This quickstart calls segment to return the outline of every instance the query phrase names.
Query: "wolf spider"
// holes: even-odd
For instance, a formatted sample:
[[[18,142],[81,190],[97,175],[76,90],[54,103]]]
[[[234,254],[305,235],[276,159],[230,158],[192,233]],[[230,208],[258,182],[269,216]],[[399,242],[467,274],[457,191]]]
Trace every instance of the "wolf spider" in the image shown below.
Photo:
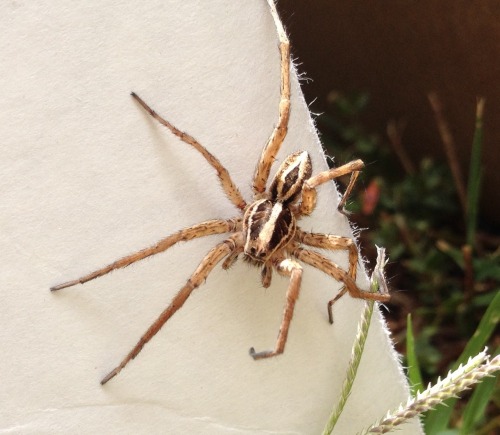
[[[288,156],[280,166],[268,189],[266,187],[272,165],[286,135],[290,111],[290,53],[289,42],[278,16],[272,0],[268,0],[279,38],[281,81],[278,123],[273,130],[260,156],[253,179],[253,200],[247,203],[220,161],[190,135],[179,130],[155,112],[135,93],[130,94],[150,115],[183,141],[197,150],[216,171],[225,194],[242,215],[231,219],[216,219],[203,222],[181,230],[161,240],[154,245],[127,256],[80,278],[54,286],[50,290],[55,291],[78,284],[82,284],[117,269],[125,267],[145,258],[167,250],[176,243],[210,235],[230,233],[228,237],[209,251],[186,283],[119,365],[101,380],[101,384],[108,382],[139,354],[143,347],[182,306],[194,290],[203,283],[215,266],[223,260],[222,268],[227,269],[235,262],[240,254],[251,264],[261,268],[261,280],[264,287],[270,287],[273,269],[290,280],[286,296],[286,302],[277,340],[273,350],[257,352],[251,347],[250,355],[256,360],[272,357],[283,353],[294,308],[300,290],[302,270],[299,260],[318,269],[344,284],[343,289],[327,304],[330,323],[333,323],[332,305],[348,291],[352,297],[378,301],[389,301],[388,293],[373,293],[359,289],[355,283],[358,259],[356,243],[350,238],[332,235],[307,232],[297,227],[297,220],[312,213],[316,204],[316,188],[325,182],[350,173],[351,178],[345,193],[339,204],[341,210],[364,163],[359,159],[339,167],[325,171],[313,176],[310,155],[305,151],[298,151]],[[314,250],[305,249],[302,245],[323,249],[348,251],[349,267],[347,272]]]

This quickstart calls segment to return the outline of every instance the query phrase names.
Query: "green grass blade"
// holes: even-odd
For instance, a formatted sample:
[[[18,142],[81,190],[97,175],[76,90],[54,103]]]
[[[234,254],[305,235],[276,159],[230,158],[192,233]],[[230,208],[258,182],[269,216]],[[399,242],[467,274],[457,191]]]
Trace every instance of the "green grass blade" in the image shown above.
[[[462,425],[460,429],[460,435],[470,435],[476,427],[484,418],[485,411],[488,403],[493,395],[498,378],[500,374],[497,372],[495,376],[485,378],[475,389],[464,411],[463,416]],[[500,353],[500,348],[497,348],[495,354]]]
[[[465,363],[469,357],[476,355],[484,348],[500,319],[500,291],[488,307],[479,324],[474,334],[467,344],[464,350],[459,358],[453,366],[453,369],[457,368],[461,363]],[[448,428],[451,415],[457,399],[450,399],[445,402],[445,405],[440,405],[433,411],[428,413],[425,419],[425,427],[427,435],[436,435]]]
[[[346,404],[351,392],[363,353],[369,330],[374,307],[374,301],[367,300],[358,325],[358,329],[347,370],[346,377],[343,383],[339,401],[332,412],[324,429],[321,435],[330,435],[332,432]],[[377,262],[370,280],[370,285],[371,291],[386,293],[388,292],[387,284],[385,278],[384,269],[387,263],[384,248],[377,247]]]
[[[412,321],[411,314],[408,314],[407,319],[406,347],[406,354],[408,370],[408,376],[410,383],[411,393],[414,397],[418,391],[422,391],[424,389],[420,370],[418,362],[415,351],[415,342],[412,327]]]
[[[461,355],[453,367],[454,368],[458,367],[458,365],[466,362],[468,358],[477,354],[482,351],[495,328],[498,324],[500,320],[500,292],[498,292],[488,307],[479,324],[474,334],[469,341]]]
[[[350,395],[357,373],[366,341],[373,311],[374,305],[374,301],[366,301],[360,322],[356,339],[353,348],[351,357],[342,388],[338,404],[332,412],[326,425],[321,435],[330,435],[332,432],[341,414]]]
[[[476,123],[472,146],[467,195],[467,223],[466,221],[467,231],[466,238],[467,244],[473,247],[475,246],[475,236],[477,225],[477,219],[479,203],[481,176],[481,159],[483,136],[483,113],[485,100],[482,98],[477,101],[476,118]]]

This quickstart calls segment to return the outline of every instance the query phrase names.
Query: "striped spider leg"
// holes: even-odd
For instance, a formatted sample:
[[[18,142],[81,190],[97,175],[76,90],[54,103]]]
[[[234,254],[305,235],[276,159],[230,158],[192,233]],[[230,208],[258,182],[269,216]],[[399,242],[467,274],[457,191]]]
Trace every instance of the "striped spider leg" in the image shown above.
[[[161,240],[154,245],[131,254],[84,276],[52,287],[52,292],[84,283],[118,269],[126,267],[145,258],[165,251],[177,243],[216,234],[229,234],[226,238],[207,253],[191,276],[168,305],[119,364],[101,380],[102,385],[114,377],[133,359],[140,353],[144,346],[183,305],[195,289],[203,283],[218,263],[222,262],[222,268],[227,269],[242,255],[244,260],[261,269],[261,279],[263,287],[270,287],[273,270],[289,279],[285,305],[278,337],[273,350],[260,352],[250,349],[250,355],[257,360],[283,354],[296,301],[300,292],[303,270],[299,260],[320,270],[345,284],[338,295],[328,303],[329,316],[332,323],[332,304],[347,292],[355,298],[388,301],[389,294],[371,293],[359,289],[355,283],[358,257],[358,252],[354,241],[345,237],[305,232],[298,227],[297,222],[301,217],[311,214],[316,206],[316,187],[341,176],[351,174],[351,180],[339,205],[341,210],[364,162],[357,160],[312,176],[311,156],[305,151],[298,151],[290,155],[282,162],[267,189],[270,171],[287,133],[290,110],[290,47],[285,32],[277,14],[273,0],[267,0],[279,37],[281,80],[278,121],[261,153],[253,178],[253,199],[247,203],[231,178],[229,173],[222,163],[193,137],[177,128],[159,115],[135,93],[130,94],[147,113],[181,140],[197,150],[216,171],[224,193],[241,214],[231,219],[215,219],[206,221],[181,230]],[[302,245],[323,249],[348,251],[349,267],[347,272],[314,250],[302,248]]]
[[[290,87],[290,43],[277,13],[273,0],[267,0],[277,31],[279,40],[280,60],[281,75],[280,86],[280,97],[278,122],[265,145],[256,168],[253,180],[253,191],[255,199],[265,197],[265,191],[271,168],[275,160],[277,154],[284,140],[288,130],[288,124],[290,113],[290,96],[291,92]]]
[[[252,216],[256,221],[265,210],[269,216],[277,216],[273,223],[273,231],[268,234],[263,230],[273,219],[263,219],[262,230],[253,238],[251,232],[246,233],[247,241],[245,247],[245,253],[248,257],[257,258],[273,248],[273,242],[283,243],[271,257],[272,265],[280,274],[290,276],[290,282],[286,297],[286,303],[276,344],[274,350],[257,352],[252,347],[249,352],[254,359],[263,359],[281,354],[284,350],[294,309],[300,290],[300,282],[302,274],[302,267],[294,258],[320,270],[344,284],[338,295],[327,304],[330,323],[333,323],[332,305],[348,291],[352,297],[385,302],[391,298],[388,294],[374,293],[359,289],[355,283],[358,258],[358,251],[354,240],[339,236],[306,232],[300,229],[295,222],[304,216],[311,214],[316,206],[316,188],[326,182],[351,173],[351,179],[344,195],[339,204],[339,209],[343,206],[364,163],[360,160],[353,161],[340,167],[321,172],[315,176],[311,176],[312,168],[308,152],[300,151],[290,155],[280,166],[269,188],[269,211],[262,207],[266,200],[256,201],[248,207],[252,210],[248,219],[253,225]],[[345,250],[349,252],[349,268],[347,272],[322,255],[312,250],[302,248],[301,244],[322,249],[333,250]],[[267,269],[264,262],[263,275],[263,283],[266,276],[266,283],[270,282],[271,268]],[[251,228],[247,221],[248,209],[244,221],[244,230],[246,225]],[[261,246],[257,250],[254,246]],[[286,255],[283,259],[283,250]],[[286,216],[289,210],[290,216]],[[283,242],[284,237],[287,241]]]

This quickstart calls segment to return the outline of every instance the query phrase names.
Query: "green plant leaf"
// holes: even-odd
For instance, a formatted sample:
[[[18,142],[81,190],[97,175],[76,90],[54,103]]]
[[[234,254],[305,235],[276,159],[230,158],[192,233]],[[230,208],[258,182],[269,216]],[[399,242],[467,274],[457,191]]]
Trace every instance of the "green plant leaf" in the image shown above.
[[[477,103],[476,116],[476,123],[472,146],[471,157],[471,161],[469,173],[469,179],[467,193],[467,223],[466,221],[467,229],[467,244],[473,247],[475,246],[475,236],[477,224],[481,179],[481,151],[483,139],[483,121],[484,99],[479,99]]]
[[[453,364],[453,370],[461,364],[466,362],[468,358],[477,354],[484,348],[493,331],[500,319],[500,291],[488,307],[479,324],[474,334],[467,344],[459,359]],[[427,435],[438,435],[448,428],[451,415],[457,399],[449,399],[444,404],[439,406],[433,411],[428,413],[425,419],[425,427]]]
[[[424,389],[420,370],[417,358],[415,351],[415,342],[412,327],[412,323],[411,312],[407,317],[406,349],[406,354],[408,370],[408,376],[410,383],[411,393],[414,397],[418,391],[422,391]]]
[[[462,425],[460,429],[460,435],[468,435],[472,433],[475,428],[484,418],[486,407],[493,394],[500,373],[497,372],[495,376],[485,378],[475,389],[464,411]],[[495,356],[500,352],[500,348],[496,348]]]

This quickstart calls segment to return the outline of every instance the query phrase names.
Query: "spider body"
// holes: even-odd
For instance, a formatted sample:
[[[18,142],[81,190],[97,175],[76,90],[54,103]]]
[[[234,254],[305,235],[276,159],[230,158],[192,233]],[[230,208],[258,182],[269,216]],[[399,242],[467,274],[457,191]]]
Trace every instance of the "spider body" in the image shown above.
[[[286,246],[294,237],[297,224],[293,208],[298,199],[304,182],[310,177],[312,170],[310,158],[307,152],[303,151],[291,154],[280,166],[272,182],[266,199],[255,200],[244,212],[243,229],[245,236],[245,244],[244,251],[245,255],[258,262],[266,262],[273,254]]]
[[[295,218],[287,205],[281,202],[274,203],[269,200],[262,199],[252,203],[245,214],[243,226],[243,232],[245,236],[244,255],[255,261],[263,263],[269,260],[273,254],[281,249],[288,244],[295,234],[296,226]]]
[[[154,245],[131,254],[84,276],[52,287],[52,291],[84,283],[158,253],[165,251],[177,243],[216,234],[228,234],[225,240],[218,244],[207,253],[191,276],[119,365],[100,382],[105,383],[115,376],[133,359],[139,354],[144,346],[183,305],[195,289],[202,284],[217,264],[221,262],[224,269],[229,268],[241,254],[247,262],[261,268],[261,278],[264,288],[271,284],[273,270],[290,279],[278,337],[273,350],[256,352],[251,347],[250,354],[256,360],[283,354],[296,301],[299,295],[303,270],[299,261],[318,269],[344,284],[343,289],[327,304],[330,322],[333,323],[332,305],[347,292],[353,297],[387,302],[390,296],[386,293],[373,293],[359,289],[355,283],[358,259],[358,251],[353,240],[346,237],[304,231],[298,225],[299,219],[312,213],[316,205],[316,188],[326,182],[347,174],[351,174],[351,180],[339,205],[341,210],[364,163],[359,159],[339,167],[321,172],[313,177],[310,156],[304,150],[293,153],[282,162],[266,191],[272,165],[286,135],[290,110],[290,60],[289,43],[272,0],[267,0],[278,32],[281,61],[281,86],[278,122],[265,145],[257,165],[253,179],[253,198],[249,203],[244,199],[225,168],[218,159],[189,134],[181,131],[159,115],[133,92],[132,97],[155,119],[181,140],[197,150],[215,170],[226,196],[239,211],[240,215],[232,219],[212,219],[181,230],[161,240]],[[349,259],[349,269],[345,271],[326,257],[310,248],[347,251]]]

